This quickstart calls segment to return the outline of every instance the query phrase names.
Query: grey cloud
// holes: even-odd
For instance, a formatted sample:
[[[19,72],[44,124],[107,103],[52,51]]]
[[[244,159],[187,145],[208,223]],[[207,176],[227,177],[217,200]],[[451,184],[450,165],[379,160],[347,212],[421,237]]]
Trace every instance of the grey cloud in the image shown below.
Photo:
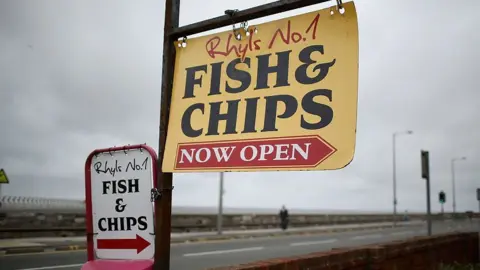
[[[477,30],[480,20],[474,13],[480,8],[480,3],[470,2],[468,9],[448,0],[412,1],[380,1],[358,0],[356,4],[358,12],[360,37],[360,67],[357,145],[354,161],[344,170],[319,172],[226,173],[225,202],[229,206],[260,207],[278,207],[283,204],[292,207],[303,208],[391,210],[392,201],[392,132],[413,129],[415,135],[398,137],[397,146],[397,168],[399,211],[425,209],[425,182],[420,177],[420,148],[431,151],[432,191],[432,206],[437,212],[436,193],[443,188],[447,193],[447,210],[451,209],[451,183],[450,158],[467,155],[468,160],[457,164],[457,206],[459,210],[478,209],[474,190],[479,187],[478,170],[480,128],[476,120],[478,114],[479,84],[476,76],[480,67],[480,35]],[[83,166],[88,153],[96,148],[145,142],[157,149],[163,28],[163,1],[39,1],[11,0],[0,2],[0,139],[0,167],[5,168],[13,182],[2,191],[9,194],[83,198]],[[215,206],[218,193],[218,174],[187,173],[175,175],[174,204]],[[220,15],[227,8],[246,8],[256,5],[259,1],[210,1],[182,0],[181,25]],[[257,20],[253,24],[272,19],[311,10],[310,8]]]

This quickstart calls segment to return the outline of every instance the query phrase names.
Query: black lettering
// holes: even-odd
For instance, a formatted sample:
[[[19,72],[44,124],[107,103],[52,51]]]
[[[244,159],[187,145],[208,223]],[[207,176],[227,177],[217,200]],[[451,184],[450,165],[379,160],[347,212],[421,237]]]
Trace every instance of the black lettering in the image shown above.
[[[239,93],[245,91],[249,86],[251,82],[251,76],[247,71],[241,70],[237,68],[237,65],[240,64],[244,63],[250,70],[250,58],[244,58],[246,59],[242,62],[240,58],[236,58],[236,59],[230,62],[227,67],[226,72],[228,77],[233,80],[241,82],[239,87],[231,87],[229,83],[227,81],[226,84],[226,89],[225,87],[226,92],[231,93]]]
[[[115,194],[134,193],[140,192],[139,191],[139,179],[121,179],[119,180],[108,181],[104,181],[102,182],[103,190],[103,194],[108,194],[106,193]]]
[[[118,231],[118,220],[119,219],[111,217],[113,218],[108,218],[107,221],[108,227],[108,231]]]
[[[191,116],[194,111],[198,109],[200,110],[203,115],[204,113],[204,104],[202,103],[197,103],[192,105],[186,109],[182,117],[181,124],[182,128],[182,132],[187,136],[192,138],[200,136],[202,134],[203,130],[202,128],[194,130],[191,124]]]
[[[271,96],[265,97],[266,101],[265,111],[264,126],[263,130],[260,132],[277,131],[279,130],[276,127],[276,119],[279,118],[284,118],[282,119],[288,118],[294,115],[298,107],[298,103],[294,97],[289,95],[277,95],[275,96]],[[285,106],[285,111],[281,114],[277,116],[278,102],[283,102]]]
[[[111,181],[102,181],[102,193],[103,195],[107,194],[107,192],[109,189],[111,185]]]
[[[222,69],[223,62],[217,62],[219,63],[215,63],[211,64],[212,70],[211,81],[209,94],[207,95],[216,95],[221,94],[220,89],[220,85]]]
[[[136,159],[133,159],[133,161],[128,162],[127,166],[125,171],[128,172],[129,169],[131,169],[135,171],[138,170],[142,170],[147,169],[147,166],[148,156],[142,163],[141,165],[136,163]]]
[[[202,86],[202,82],[203,76],[201,74],[199,78],[195,78],[196,72],[200,71],[207,72],[207,65],[200,65],[202,66],[198,66],[187,68],[186,69],[186,76],[185,93],[183,99],[189,98],[193,98],[195,97],[194,92],[194,86],[197,85]]]
[[[134,228],[137,224],[137,222],[136,218],[132,217],[128,217],[126,218],[127,224],[127,231],[131,231],[133,226]]]
[[[120,213],[124,211],[127,205],[123,203],[123,198],[117,198],[115,204],[116,204],[115,207],[116,212]]]
[[[224,134],[237,134],[236,127],[237,118],[238,110],[238,105],[240,100],[228,100],[227,103],[227,112],[222,114],[220,111],[220,106],[222,102],[214,102],[210,103],[210,113],[208,131],[205,135],[219,135],[218,130],[219,121],[226,120],[226,126]]]
[[[147,219],[147,217],[146,216],[142,216],[138,218],[138,229],[142,231],[146,230],[148,226]]]
[[[117,185],[117,190],[112,194],[116,194],[118,193],[122,194],[126,193],[127,187],[127,185],[126,187],[127,181],[125,179],[121,179],[121,180],[116,181]],[[116,182],[114,181],[113,181],[114,183]]]
[[[147,156],[143,162],[142,161],[143,170],[146,170],[147,169],[148,161],[149,158]]]
[[[120,229],[121,231],[125,231],[125,218],[123,217],[121,217],[119,218],[121,222],[120,223]]]
[[[116,160],[115,159],[115,164],[113,167],[109,166],[108,165],[108,161],[106,161],[103,165],[100,161],[95,163],[94,166],[94,170],[95,170],[97,174],[104,173],[109,173],[113,176],[115,176],[115,173],[118,172],[122,172],[121,168],[122,167],[118,165],[118,161]]]
[[[100,218],[98,221],[98,227],[100,231],[131,231],[137,228],[142,231],[148,229],[148,224],[146,216],[141,216],[137,218],[135,217],[116,217]]]
[[[111,194],[116,194],[117,192],[117,182],[115,181],[110,181],[111,183],[111,187],[112,191],[111,189]]]
[[[331,66],[335,65],[336,59],[334,59],[330,62],[317,64],[317,65],[313,67],[313,72],[319,71],[318,74],[313,77],[309,77],[307,73],[307,69],[308,69],[310,65],[317,63],[317,61],[312,60],[311,56],[313,52],[320,52],[323,56],[324,52],[324,48],[323,45],[314,45],[303,48],[299,55],[299,59],[303,64],[298,67],[295,72],[295,77],[298,82],[304,84],[313,84],[319,82],[324,79],[327,75]]]
[[[244,129],[241,133],[251,133],[256,132],[256,127],[255,129],[256,121],[257,107],[259,98],[257,97],[255,98],[249,98],[245,99],[246,103],[246,113],[245,118]]]
[[[257,80],[255,90],[269,88],[268,81],[268,75],[271,73],[276,73],[276,84],[273,86],[276,87],[289,86],[288,78],[289,64],[289,57],[291,50],[287,51],[275,53],[278,57],[276,66],[269,66],[269,59],[271,54],[261,55],[257,56],[258,62]]]
[[[105,173],[107,172],[101,169],[102,165],[102,162],[96,162],[94,165],[94,170],[95,170],[97,174],[104,173]]]
[[[128,187],[129,193],[138,193],[139,191],[139,179],[129,179],[128,182]]]
[[[98,221],[98,226],[99,230],[104,232],[108,230],[107,229],[104,224],[105,224],[106,220],[106,218],[100,218]]]
[[[316,96],[322,96],[327,97],[330,102],[332,102],[332,91],[328,89],[318,89],[309,92],[303,97],[302,102],[302,106],[304,111],[311,114],[316,115],[320,117],[319,121],[315,123],[310,123],[306,121],[302,113],[301,120],[301,127],[309,130],[320,129],[327,126],[332,122],[334,113],[332,108],[330,106],[313,101]]]

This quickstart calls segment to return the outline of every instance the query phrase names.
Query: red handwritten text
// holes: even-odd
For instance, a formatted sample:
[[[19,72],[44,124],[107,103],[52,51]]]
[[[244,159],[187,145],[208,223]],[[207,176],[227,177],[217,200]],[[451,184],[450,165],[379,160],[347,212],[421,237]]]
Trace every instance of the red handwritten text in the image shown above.
[[[234,44],[233,38],[235,37],[230,33],[225,43],[219,36],[214,36],[206,42],[205,47],[207,54],[214,59],[218,55],[226,57],[233,53],[243,61],[249,51],[250,52],[260,50],[261,40],[255,38],[254,31],[250,30],[250,34],[247,43]],[[268,44],[268,49],[271,49],[275,43],[281,42],[288,45],[292,42],[297,43],[301,41],[306,41],[309,39],[315,40],[317,37],[317,31],[320,15],[318,13],[313,19],[303,34],[299,31],[292,31],[292,23],[288,19],[286,32],[279,28],[275,31],[273,36]]]
[[[274,34],[270,42],[269,43],[268,48],[271,49],[276,41],[277,41],[277,37],[280,36],[281,41],[288,45],[292,40],[295,44],[301,41],[306,41],[307,39],[306,35],[311,31],[311,37],[314,41],[316,38],[316,33],[320,16],[320,14],[317,14],[308,27],[305,32],[305,36],[302,36],[302,34],[298,32],[292,32],[291,29],[291,21],[289,20],[288,19],[286,35],[281,29],[277,29]]]
[[[254,34],[251,30],[247,44],[240,44],[236,45],[232,43],[233,34],[229,34],[226,44],[223,44],[221,38],[217,36],[212,38],[207,41],[205,47],[208,54],[211,58],[215,58],[216,55],[229,56],[233,51],[236,56],[244,60],[248,51],[255,51],[260,49],[260,45],[261,39],[254,39]]]

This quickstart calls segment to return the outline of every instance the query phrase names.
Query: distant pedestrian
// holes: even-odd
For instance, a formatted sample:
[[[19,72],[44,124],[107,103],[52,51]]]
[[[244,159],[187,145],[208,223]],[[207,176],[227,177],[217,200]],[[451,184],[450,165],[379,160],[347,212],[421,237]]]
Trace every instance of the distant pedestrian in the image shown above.
[[[283,205],[279,213],[280,221],[280,225],[282,229],[282,230],[286,230],[288,227],[289,219],[289,215],[288,211],[285,206],[286,205]]]

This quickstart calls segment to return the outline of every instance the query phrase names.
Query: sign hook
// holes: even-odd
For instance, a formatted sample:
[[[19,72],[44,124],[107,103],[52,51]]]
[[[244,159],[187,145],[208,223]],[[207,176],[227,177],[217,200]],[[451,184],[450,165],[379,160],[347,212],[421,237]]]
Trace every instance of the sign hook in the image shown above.
[[[225,10],[225,14],[229,16],[232,20],[232,24],[233,30],[234,35],[237,40],[241,40],[241,34],[238,30],[241,28],[236,28],[235,21],[234,23],[233,16],[240,10],[236,9],[233,9],[235,10],[228,9],[230,10]],[[242,24],[243,26],[243,23]]]
[[[173,185],[172,188],[167,188],[163,189],[153,188],[151,190],[151,195],[150,199],[152,203],[153,202],[160,200],[162,198],[163,192],[168,191],[173,191],[174,187]]]

